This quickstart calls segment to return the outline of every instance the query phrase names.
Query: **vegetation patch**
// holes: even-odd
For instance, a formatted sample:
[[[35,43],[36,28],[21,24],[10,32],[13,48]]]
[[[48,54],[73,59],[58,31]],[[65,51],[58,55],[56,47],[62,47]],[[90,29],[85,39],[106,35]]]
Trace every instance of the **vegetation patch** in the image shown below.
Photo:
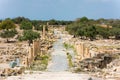
[[[39,55],[36,57],[33,63],[30,67],[29,69],[35,71],[42,71],[46,69],[47,67],[50,55],[46,55],[48,54],[40,56]]]
[[[0,35],[2,38],[11,38],[15,36],[18,32],[14,29],[10,30],[7,30],[2,32]]]
[[[23,36],[20,36],[19,39],[21,41],[27,41],[28,40],[29,45],[34,41],[32,40],[39,38],[40,36],[41,35],[37,32],[30,30],[26,30],[23,32]]]
[[[67,52],[66,54],[67,54],[68,63],[70,68],[73,67],[72,56],[71,54]],[[64,44],[64,48],[65,46],[66,50],[71,49],[73,49],[74,51],[75,54],[75,49],[74,49],[73,45],[72,45],[65,43]]]
[[[115,39],[120,39],[120,29],[118,25],[119,25],[118,21],[115,21],[114,23],[111,23],[110,24],[109,20],[106,20],[104,19],[99,22],[99,20],[93,20],[87,18],[87,17],[84,17],[80,18],[75,21],[71,24],[66,27],[66,31],[70,32],[68,33],[74,35],[74,37],[79,37],[84,40],[84,39],[94,41],[92,40],[98,39],[102,37],[104,39],[108,39],[112,36],[113,37],[115,37]],[[102,21],[104,24],[104,25],[100,22]],[[118,22],[116,24],[115,22]],[[99,36],[99,38],[96,37]]]
[[[73,48],[73,46],[69,44],[65,43],[64,42],[64,47],[67,49]]]
[[[70,68],[73,67],[72,58],[72,56],[68,53],[67,52],[67,57],[69,66]]]

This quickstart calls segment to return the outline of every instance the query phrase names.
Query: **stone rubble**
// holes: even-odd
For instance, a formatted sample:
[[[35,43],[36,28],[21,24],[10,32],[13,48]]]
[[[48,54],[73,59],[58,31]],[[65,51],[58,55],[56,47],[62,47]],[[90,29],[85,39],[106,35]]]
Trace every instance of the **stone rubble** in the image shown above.
[[[104,80],[120,80],[120,64],[119,66],[120,62],[120,58],[118,58],[120,53],[120,41],[118,40],[96,40],[94,41],[82,40],[78,38],[75,38],[71,35],[67,36],[66,35],[66,40],[65,43],[72,45],[73,45],[76,53],[75,61],[74,66],[75,64],[74,70],[77,72],[81,71],[79,72],[83,71],[82,72],[90,73],[91,75],[99,77],[104,78]],[[69,34],[65,34],[67,35]]]
[[[44,34],[40,36],[42,36],[41,39],[37,40],[35,40],[34,39],[33,44],[32,43],[30,47],[26,41],[22,42],[8,43],[1,43],[0,46],[0,75],[3,76],[7,76],[7,75],[9,76],[14,74],[18,74],[21,73],[21,69],[18,68],[24,68],[24,67],[26,68],[30,66],[34,60],[34,58],[38,55],[43,55],[47,53],[48,50],[49,52],[49,48],[51,48],[53,43],[55,40],[54,38],[56,37],[52,35],[54,34],[50,32],[46,32],[44,28],[43,33]],[[20,62],[20,66],[11,68],[10,65],[11,62],[16,60],[16,58],[19,58]],[[3,66],[4,64],[4,68]]]

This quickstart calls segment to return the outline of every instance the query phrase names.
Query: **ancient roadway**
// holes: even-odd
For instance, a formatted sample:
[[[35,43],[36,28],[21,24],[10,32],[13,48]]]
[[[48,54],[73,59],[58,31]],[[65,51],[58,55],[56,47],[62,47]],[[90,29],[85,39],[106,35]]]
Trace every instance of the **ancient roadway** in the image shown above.
[[[65,38],[61,35],[65,35],[63,34],[59,31],[55,31],[55,35],[56,35],[60,36],[60,39],[59,39],[54,43],[53,48],[53,52],[51,53],[52,57],[52,59],[49,64],[47,70],[47,71],[42,72],[40,71],[34,72],[31,74],[25,74],[18,76],[12,76],[7,78],[7,80],[103,80],[101,79],[100,79],[92,77],[88,74],[73,73],[68,71],[68,67],[69,67],[68,65],[67,58],[66,54],[65,49],[62,42],[64,39],[62,38]],[[91,78],[93,79],[90,79]]]

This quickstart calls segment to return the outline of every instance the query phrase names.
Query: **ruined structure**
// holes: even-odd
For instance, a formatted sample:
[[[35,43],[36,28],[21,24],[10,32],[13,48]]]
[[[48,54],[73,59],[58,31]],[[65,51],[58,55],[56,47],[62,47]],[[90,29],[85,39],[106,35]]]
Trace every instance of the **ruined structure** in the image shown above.
[[[42,39],[45,39],[46,30],[45,29],[45,25],[43,25],[42,37]]]
[[[14,59],[19,58],[20,60],[20,66],[18,67],[30,67],[31,64],[33,64],[34,60],[38,54],[40,56],[48,53],[49,47],[50,49],[54,40],[54,38],[53,33],[50,32],[46,33],[45,29],[45,25],[43,28],[43,31],[41,39],[37,40],[35,40],[32,42],[34,43],[29,46],[28,43],[24,42],[16,43],[12,43],[10,44],[4,43],[4,45],[0,46],[0,72],[1,70],[0,75],[6,75],[3,73],[7,73],[6,74],[10,72],[5,72],[6,70],[4,69],[10,69],[14,71],[14,68],[17,68],[15,67],[11,68],[9,65],[10,62],[16,60]],[[4,65],[5,65],[5,67],[1,66]]]
[[[110,76],[108,75],[114,75],[118,77],[119,66],[118,65],[120,64],[119,59],[120,61],[120,44],[117,43],[120,43],[119,41],[115,41],[115,42],[111,40],[109,40],[109,42],[106,40],[102,40],[100,41],[91,42],[85,41],[75,41],[75,43],[73,44],[77,54],[75,60],[75,66],[74,70],[79,72],[80,71],[92,72],[96,72],[99,73],[99,76],[105,77],[106,75]],[[103,71],[106,74],[102,74]],[[98,74],[93,74],[97,76]],[[116,63],[113,62],[116,61]],[[115,65],[110,65],[113,64]],[[109,73],[110,72],[112,73]]]
[[[40,53],[40,41],[38,40],[34,40],[32,46],[30,46],[28,47],[29,53],[28,51],[28,56],[26,56],[24,62],[23,60],[23,64],[25,67],[29,67],[32,63],[33,62],[35,57]]]
[[[78,60],[82,60],[86,58],[90,58],[91,56],[90,52],[89,51],[89,47],[84,44],[86,43],[81,42],[80,43],[76,43],[75,45],[75,49],[77,54],[77,58]]]

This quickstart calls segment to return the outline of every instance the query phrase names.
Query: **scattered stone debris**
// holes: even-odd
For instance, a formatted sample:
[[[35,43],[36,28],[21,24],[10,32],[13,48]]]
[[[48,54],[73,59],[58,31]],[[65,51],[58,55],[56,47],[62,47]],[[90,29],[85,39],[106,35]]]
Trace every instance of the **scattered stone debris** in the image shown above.
[[[120,79],[119,74],[120,76],[120,64],[119,66],[120,62],[120,41],[118,40],[112,40],[108,39],[104,40],[98,40],[92,41],[82,40],[78,38],[70,38],[66,40],[66,43],[69,44],[73,45],[76,53],[75,60],[74,64],[75,66],[72,71],[77,72],[82,72],[89,73],[94,76],[103,78],[105,80],[110,79],[114,80],[118,80]]]
[[[8,76],[22,74],[24,72],[23,67],[25,68],[30,67],[31,64],[33,63],[36,56],[36,55],[40,55],[41,56],[46,54],[52,46],[53,42],[55,41],[55,37],[52,32],[46,32],[44,28],[44,32],[43,30],[41,37],[42,36],[39,40],[35,40],[32,42],[34,43],[29,46],[27,42],[26,41],[22,42],[8,43],[1,43],[0,46],[0,76]],[[3,66],[4,64],[4,68]]]
[[[4,77],[5,76],[16,76],[14,75],[22,74],[24,72],[25,68],[23,67],[17,67],[13,68],[6,68],[2,70],[1,69],[0,76]]]
[[[113,60],[113,56],[110,54],[99,54],[95,56],[95,57],[83,59],[81,62],[80,60],[78,64],[75,65],[79,68],[80,68],[81,71],[86,71],[95,72],[99,70],[100,69],[106,68],[107,67],[107,63],[108,64]]]

